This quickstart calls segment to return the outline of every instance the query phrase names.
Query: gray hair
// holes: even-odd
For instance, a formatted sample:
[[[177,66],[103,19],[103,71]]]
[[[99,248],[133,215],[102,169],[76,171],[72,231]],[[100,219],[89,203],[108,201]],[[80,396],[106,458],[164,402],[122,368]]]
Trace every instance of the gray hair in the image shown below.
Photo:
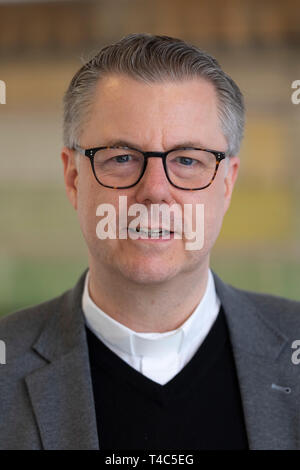
[[[182,40],[166,36],[159,36],[147,34],[132,34],[125,37],[116,43],[105,47],[89,61],[83,65],[73,78],[64,96],[64,144],[71,149],[79,142],[80,136],[92,105],[94,92],[99,79],[105,75],[114,74],[122,74],[143,82],[150,83],[170,81],[179,81],[199,77],[206,79],[215,87],[218,99],[218,107],[221,127],[228,144],[227,156],[232,156],[238,153],[243,135],[244,128],[245,112],[243,96],[238,86],[221,68],[215,58],[193,45],[188,44]]]

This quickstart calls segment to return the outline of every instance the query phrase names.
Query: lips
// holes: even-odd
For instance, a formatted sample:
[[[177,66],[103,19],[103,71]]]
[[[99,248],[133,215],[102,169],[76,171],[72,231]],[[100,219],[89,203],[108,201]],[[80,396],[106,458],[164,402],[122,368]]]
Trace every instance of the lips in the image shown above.
[[[174,233],[174,231],[160,227],[160,228],[139,227],[138,227],[134,228],[136,229],[129,228],[127,229],[134,232],[143,233],[151,233],[155,234],[170,233]]]

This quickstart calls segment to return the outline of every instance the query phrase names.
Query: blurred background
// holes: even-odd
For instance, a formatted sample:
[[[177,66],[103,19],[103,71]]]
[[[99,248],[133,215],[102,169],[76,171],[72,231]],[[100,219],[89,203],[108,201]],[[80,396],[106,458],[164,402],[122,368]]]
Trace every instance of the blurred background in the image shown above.
[[[1,233],[0,256],[0,315],[49,299],[71,287],[87,265],[87,255],[75,212],[65,196],[60,152],[62,144],[62,96],[76,70],[103,46],[132,32],[145,32],[175,36],[191,42],[213,54],[238,84],[245,96],[247,111],[246,133],[240,156],[242,162],[240,175],[224,225],[213,254],[212,267],[226,281],[242,288],[272,293],[300,300],[300,226],[299,191],[300,107],[291,102],[292,82],[300,78],[300,8],[298,0],[226,0],[182,0],[4,1],[0,1],[0,79],[6,83],[6,104],[0,104],[0,209]]]

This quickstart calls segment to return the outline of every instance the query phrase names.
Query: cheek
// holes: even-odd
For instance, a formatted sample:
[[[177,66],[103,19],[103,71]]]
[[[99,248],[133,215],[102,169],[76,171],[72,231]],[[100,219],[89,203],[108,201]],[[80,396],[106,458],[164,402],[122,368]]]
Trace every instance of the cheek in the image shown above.
[[[92,241],[95,236],[96,238],[96,220],[94,208],[86,203],[81,198],[78,207],[78,217],[82,233],[86,241]]]
[[[221,205],[217,205],[207,204],[205,206],[205,219],[204,217],[205,223],[205,229],[206,239],[208,239],[215,238],[219,232],[222,224],[223,216],[223,210]]]
[[[222,224],[224,213],[224,190],[220,184],[214,188],[207,188],[211,190],[206,192],[201,202],[204,206],[204,243],[206,247],[211,247],[214,243],[220,231]]]
[[[84,180],[83,176],[82,178],[79,178],[78,187],[78,207],[77,211],[80,224],[84,237],[90,239],[96,236],[96,227],[98,219],[96,215],[96,211],[97,207],[100,202],[99,192],[92,182],[88,179]]]

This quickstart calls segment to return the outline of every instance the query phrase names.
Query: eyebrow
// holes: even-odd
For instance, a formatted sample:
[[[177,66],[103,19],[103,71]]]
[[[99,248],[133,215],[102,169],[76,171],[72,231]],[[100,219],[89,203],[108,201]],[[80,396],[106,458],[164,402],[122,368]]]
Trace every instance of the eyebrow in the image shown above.
[[[109,146],[120,146],[125,147],[136,148],[137,150],[141,150],[138,145],[137,145],[132,142],[124,140],[108,140],[110,141],[106,141],[106,145]]]
[[[132,142],[125,140],[110,140],[106,142],[107,147],[108,146],[114,146],[127,147],[135,149],[142,151],[141,147]],[[200,148],[204,149],[208,147],[204,145],[199,142],[191,141],[183,141],[185,142],[178,143],[171,147],[171,149],[178,149],[186,147],[196,148]]]

